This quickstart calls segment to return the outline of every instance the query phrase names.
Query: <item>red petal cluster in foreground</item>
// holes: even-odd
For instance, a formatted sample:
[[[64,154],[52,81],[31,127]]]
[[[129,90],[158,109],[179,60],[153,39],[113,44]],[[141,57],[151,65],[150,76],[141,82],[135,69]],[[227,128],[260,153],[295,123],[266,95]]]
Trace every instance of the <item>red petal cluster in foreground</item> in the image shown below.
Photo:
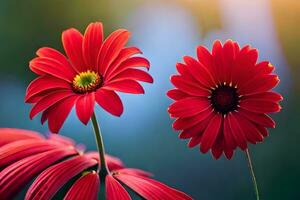
[[[153,79],[148,73],[143,70],[137,69],[143,67],[149,70],[150,66],[149,61],[145,58],[133,55],[142,53],[137,47],[125,47],[130,35],[128,31],[123,29],[117,30],[110,34],[103,42],[103,28],[100,22],[89,24],[83,36],[78,30],[72,28],[67,30],[62,33],[62,41],[67,57],[58,51],[54,49],[47,47],[40,48],[36,53],[37,57],[30,61],[30,69],[39,76],[28,87],[26,93],[25,102],[34,104],[29,117],[32,118],[42,111],[42,123],[48,120],[49,129],[56,134],[60,129],[75,104],[77,114],[82,123],[87,124],[94,110],[95,101],[105,110],[115,116],[120,116],[123,111],[123,105],[116,91],[127,93],[140,94],[144,93],[143,87],[137,81],[152,83]]]
[[[256,49],[246,46],[241,49],[237,43],[228,39],[223,46],[220,41],[215,41],[211,53],[204,47],[200,45],[197,49],[198,60],[188,56],[183,57],[184,63],[177,63],[176,66],[179,74],[171,76],[171,81],[176,88],[168,91],[167,95],[175,101],[168,109],[170,116],[176,119],[173,125],[173,129],[182,131],[179,136],[182,139],[190,139],[188,146],[191,148],[200,144],[200,152],[205,153],[211,150],[213,155],[217,160],[224,153],[227,158],[231,160],[234,150],[238,147],[246,151],[248,143],[256,144],[263,141],[264,137],[268,136],[268,132],[267,128],[275,128],[275,122],[266,114],[279,112],[281,108],[278,102],[282,100],[282,95],[269,91],[278,84],[279,80],[278,76],[272,73],[275,67],[266,61],[257,63],[258,53]]]
[[[97,199],[101,182],[98,173],[99,159],[98,152],[90,152],[84,153],[76,147],[73,140],[57,135],[46,138],[35,132],[26,130],[5,128],[0,128],[0,199],[11,199],[33,179],[37,176],[36,178],[26,193],[25,200],[35,200],[50,199],[67,183],[73,178],[77,178],[66,194],[64,199],[68,200]],[[126,185],[142,197],[151,200],[165,199],[176,200],[188,200],[192,198],[181,192],[149,178],[150,174],[138,169],[125,168],[123,163],[117,158],[106,155],[107,166],[111,172],[106,177],[106,200],[130,200],[131,198],[122,184]]]

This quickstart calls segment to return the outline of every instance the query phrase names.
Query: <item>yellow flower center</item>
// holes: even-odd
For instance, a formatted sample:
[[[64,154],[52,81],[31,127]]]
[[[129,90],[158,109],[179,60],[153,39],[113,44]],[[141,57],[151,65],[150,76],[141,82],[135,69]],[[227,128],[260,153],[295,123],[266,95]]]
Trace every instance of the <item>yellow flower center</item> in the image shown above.
[[[80,73],[75,76],[73,80],[72,85],[74,92],[79,93],[85,93],[94,91],[99,88],[102,84],[102,78],[98,73],[93,71],[88,70],[84,72],[82,72]]]

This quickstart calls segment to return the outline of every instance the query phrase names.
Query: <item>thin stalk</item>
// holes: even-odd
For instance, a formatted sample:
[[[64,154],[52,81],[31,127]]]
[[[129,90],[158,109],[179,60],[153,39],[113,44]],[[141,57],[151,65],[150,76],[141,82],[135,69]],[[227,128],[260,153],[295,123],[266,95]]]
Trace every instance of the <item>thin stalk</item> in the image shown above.
[[[100,172],[99,170],[100,179],[104,180],[106,175],[109,173],[105,159],[105,150],[103,141],[99,124],[98,124],[95,113],[93,113],[91,120],[93,125],[95,137],[99,154],[100,162]]]
[[[247,159],[250,172],[252,179],[255,192],[256,196],[256,200],[260,200],[259,192],[257,183],[253,167],[252,162],[248,148],[245,152]]]

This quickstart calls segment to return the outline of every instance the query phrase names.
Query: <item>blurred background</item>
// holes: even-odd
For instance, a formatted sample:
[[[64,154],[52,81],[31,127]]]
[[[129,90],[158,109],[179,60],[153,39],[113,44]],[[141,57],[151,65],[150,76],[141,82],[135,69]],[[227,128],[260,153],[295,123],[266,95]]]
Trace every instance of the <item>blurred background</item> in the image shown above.
[[[164,93],[173,86],[169,83],[169,76],[175,72],[175,63],[180,61],[183,55],[195,55],[196,45],[203,44],[210,48],[213,41],[218,38],[224,41],[229,38],[237,41],[242,45],[249,44],[259,49],[260,55],[259,60],[270,60],[276,68],[282,83],[276,89],[284,95],[283,110],[274,117],[278,127],[270,132],[270,137],[262,144],[250,147],[262,200],[293,200],[300,199],[299,185],[300,171],[299,149],[300,135],[298,129],[300,112],[299,103],[300,81],[299,76],[300,56],[300,0],[147,0],[68,0],[29,0],[25,1],[9,0],[0,0],[0,97],[0,126],[33,129],[43,133],[47,133],[47,125],[41,126],[39,116],[31,122],[28,117],[30,106],[23,102],[26,87],[36,76],[28,69],[28,63],[35,55],[35,51],[42,46],[50,46],[62,51],[61,31],[74,26],[83,32],[86,26],[92,21],[102,21],[106,35],[118,28],[127,28],[133,33],[129,45],[137,45],[151,62],[150,74],[154,77],[155,84],[145,84],[146,95],[121,95],[125,109],[121,118],[113,117],[97,106],[96,111],[101,125],[107,152],[120,158],[130,167],[140,168],[152,172],[158,180],[186,192],[196,199],[215,200],[254,199],[254,192],[245,157],[241,151],[237,151],[233,159],[229,161],[224,158],[215,161],[210,154],[200,154],[198,148],[188,149],[185,141],[177,138],[178,134],[171,129],[172,122],[166,111],[171,101]],[[73,111],[65,123],[61,133],[72,138],[78,142],[86,145],[89,150],[96,150],[93,133],[90,124],[86,127],[80,123]]]

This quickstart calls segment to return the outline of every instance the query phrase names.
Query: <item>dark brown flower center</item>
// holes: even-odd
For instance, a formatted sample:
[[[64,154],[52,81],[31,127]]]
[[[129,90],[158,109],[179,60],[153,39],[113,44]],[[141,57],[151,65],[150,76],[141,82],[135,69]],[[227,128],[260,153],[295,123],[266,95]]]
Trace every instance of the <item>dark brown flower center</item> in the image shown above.
[[[94,91],[100,87],[101,87],[103,79],[102,78],[98,73],[93,71],[87,70],[87,71],[77,74],[74,78],[72,84],[73,91],[77,93],[85,93]]]
[[[239,103],[240,98],[237,92],[237,88],[232,86],[233,85],[226,85],[226,83],[222,84],[221,84],[211,90],[211,95],[210,99],[212,106],[216,111],[225,115],[230,112],[237,110]]]

